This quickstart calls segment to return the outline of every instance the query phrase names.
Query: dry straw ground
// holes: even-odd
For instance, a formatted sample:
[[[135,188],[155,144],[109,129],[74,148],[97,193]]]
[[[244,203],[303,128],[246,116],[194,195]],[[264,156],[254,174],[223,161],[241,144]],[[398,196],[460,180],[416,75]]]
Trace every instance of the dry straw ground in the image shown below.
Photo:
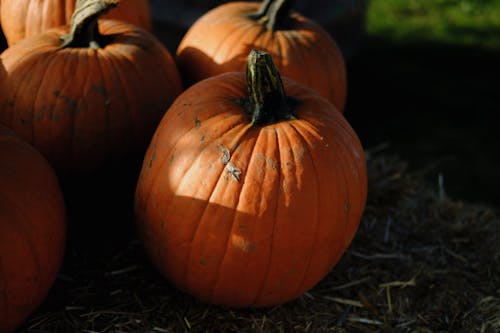
[[[46,302],[28,321],[21,331],[36,332],[332,332],[471,332],[491,333],[500,331],[500,221],[490,208],[450,200],[439,188],[422,182],[421,175],[407,172],[405,164],[398,159],[372,151],[368,156],[370,186],[368,203],[362,224],[352,245],[341,261],[323,281],[296,301],[270,309],[247,309],[233,310],[203,304],[173,288],[151,266],[133,232],[130,216],[117,214],[117,208],[106,203],[99,205],[91,201],[111,197],[106,191],[97,191],[81,205],[69,203],[71,219],[68,251],[63,269]],[[111,223],[110,215],[116,217],[113,226],[106,228],[105,223]],[[76,223],[87,224],[89,228],[77,227]],[[116,191],[116,183],[108,186]],[[81,202],[84,195],[80,192],[78,197]]]

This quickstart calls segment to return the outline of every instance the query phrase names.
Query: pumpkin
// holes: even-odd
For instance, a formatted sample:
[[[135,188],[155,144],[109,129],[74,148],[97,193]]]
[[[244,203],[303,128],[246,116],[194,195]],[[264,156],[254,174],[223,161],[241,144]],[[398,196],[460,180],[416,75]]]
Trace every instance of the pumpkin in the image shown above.
[[[73,13],[75,9],[75,0],[1,0],[2,11],[1,14],[2,28],[6,37],[8,45],[13,45],[23,39],[30,36],[35,35],[48,29],[69,24]],[[149,0],[123,0],[119,7],[103,17],[111,19],[122,20],[150,31],[152,30],[152,25],[150,13]]]
[[[311,288],[329,272],[349,245],[358,227],[364,208],[367,192],[366,162],[360,141],[341,113],[330,103],[310,88],[286,78],[281,78],[268,52],[252,51],[249,56],[247,73],[230,72],[201,81],[184,91],[165,114],[153,137],[144,159],[135,194],[135,215],[140,236],[152,261],[162,274],[181,289],[206,302],[233,307],[254,307],[273,306],[292,300]]]
[[[316,90],[336,106],[339,111],[344,111],[346,96],[346,70],[342,54],[335,41],[323,28],[311,20],[291,10],[293,0],[266,0],[261,4],[249,2],[232,2],[218,6],[205,14],[195,22],[182,39],[176,52],[179,69],[187,86],[206,78],[229,71],[245,71],[246,57],[252,48],[265,50],[271,54],[281,74],[294,80],[305,84]]]
[[[65,207],[58,181],[53,170],[43,156],[31,146],[16,136],[4,126],[0,126],[0,332],[4,333],[13,331],[17,327],[41,304],[54,282],[61,265],[65,246]]]
[[[114,5],[117,0],[79,0],[71,29],[55,28],[38,35],[27,38],[4,51],[0,56],[8,76],[0,86],[0,120],[24,139],[37,147],[59,171],[73,173],[90,173],[110,161],[118,161],[133,152],[143,154],[158,122],[171,103],[182,90],[181,80],[173,59],[165,47],[151,34],[134,26],[115,20],[97,20],[100,14]]]

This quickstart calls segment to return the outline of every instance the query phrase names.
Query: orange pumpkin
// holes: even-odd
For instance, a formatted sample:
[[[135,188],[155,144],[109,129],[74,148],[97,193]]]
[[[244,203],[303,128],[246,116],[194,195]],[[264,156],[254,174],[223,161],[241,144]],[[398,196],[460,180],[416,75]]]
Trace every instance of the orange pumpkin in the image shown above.
[[[251,49],[262,49],[270,53],[282,75],[312,87],[336,106],[339,111],[343,111],[346,98],[346,70],[341,52],[330,35],[319,25],[296,12],[290,11],[292,0],[265,0],[260,7],[258,3],[246,2],[232,2],[221,5],[208,12],[193,24],[182,40],[177,50],[177,62],[185,84],[190,85],[208,77],[231,71],[245,71],[246,58]]]
[[[187,89],[174,103],[165,115],[155,133],[144,160],[135,195],[135,209],[138,229],[152,261],[166,277],[183,290],[207,302],[234,307],[248,307],[272,306],[294,299],[312,287],[329,272],[349,245],[359,225],[367,195],[366,163],[362,147],[354,131],[333,105],[306,86],[287,79],[282,81],[268,53],[253,50],[249,57],[247,76],[239,72],[226,73],[200,82]]]
[[[173,59],[164,46],[150,33],[120,21],[100,20],[97,28],[97,17],[116,2],[112,0],[83,0],[81,10],[75,10],[75,22],[67,36],[67,29],[55,28],[38,35],[27,38],[4,51],[0,56],[8,76],[2,83],[0,98],[0,120],[41,151],[57,169],[79,173],[91,172],[108,162],[126,157],[131,151],[140,151],[142,155],[162,115],[182,89],[179,73]]]
[[[53,170],[43,156],[31,146],[17,137],[7,128],[0,126],[0,332],[10,332],[20,325],[42,302],[53,284],[61,264],[64,253],[65,241],[65,210],[62,193]]]
[[[69,24],[73,13],[75,9],[75,0],[1,0],[1,4],[2,10],[1,14],[2,28],[7,39],[8,45],[12,45],[27,37],[31,36],[52,28]],[[152,29],[152,24],[150,15],[149,0],[122,0],[117,9],[104,16],[106,18],[120,20],[133,24],[151,31]]]

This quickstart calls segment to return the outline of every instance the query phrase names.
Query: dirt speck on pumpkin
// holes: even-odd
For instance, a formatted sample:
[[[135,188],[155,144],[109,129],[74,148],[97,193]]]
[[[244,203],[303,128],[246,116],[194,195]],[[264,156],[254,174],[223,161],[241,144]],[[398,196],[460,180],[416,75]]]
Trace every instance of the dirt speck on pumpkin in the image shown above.
[[[218,147],[222,154],[221,161],[224,165],[228,164],[231,158],[231,156],[230,152],[226,147],[221,144],[218,144]]]
[[[197,117],[195,119],[195,127],[198,128],[200,127],[202,123],[200,119]]]
[[[233,162],[228,162],[226,165],[226,172],[232,176],[235,180],[239,182],[240,181],[241,171]]]
[[[234,233],[231,237],[231,244],[244,252],[251,252],[255,250],[256,246],[243,237],[235,234]]]
[[[268,158],[266,161],[268,167],[274,170],[277,170],[279,166],[279,162],[276,160],[272,158]]]
[[[151,155],[147,165],[148,169],[152,168],[153,162],[155,159],[156,152],[154,150],[153,153]]]

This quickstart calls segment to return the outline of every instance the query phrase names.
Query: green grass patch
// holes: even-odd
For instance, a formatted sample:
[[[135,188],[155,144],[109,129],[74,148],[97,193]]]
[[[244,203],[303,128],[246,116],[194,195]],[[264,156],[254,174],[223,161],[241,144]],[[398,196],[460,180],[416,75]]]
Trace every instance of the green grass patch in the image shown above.
[[[411,42],[432,41],[463,45],[471,45],[500,49],[500,1],[496,0],[370,0],[367,15],[367,31],[368,35],[382,36],[400,42]]]

